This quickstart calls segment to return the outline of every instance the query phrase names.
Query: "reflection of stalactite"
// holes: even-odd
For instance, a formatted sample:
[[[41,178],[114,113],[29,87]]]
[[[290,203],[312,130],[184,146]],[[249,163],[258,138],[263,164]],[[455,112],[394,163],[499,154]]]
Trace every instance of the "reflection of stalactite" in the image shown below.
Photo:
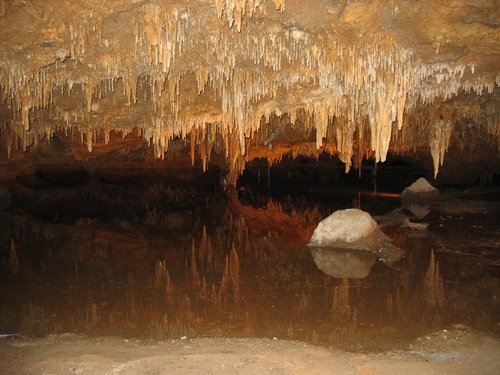
[[[186,319],[189,323],[194,321],[194,315],[192,310],[192,306],[190,297],[186,295],[186,296],[183,297],[182,302],[182,317]]]
[[[76,256],[74,262],[74,268],[75,280],[78,284],[80,279],[79,273],[79,270],[78,259]]]
[[[211,239],[207,234],[206,228],[207,227],[203,226],[202,236],[200,242],[198,252],[198,264],[199,266],[198,273],[202,272],[205,273],[209,272],[213,272],[213,268],[215,259],[215,256],[212,244]]]
[[[205,276],[204,278],[203,276],[201,283],[200,294],[201,299],[206,300],[208,295],[208,287]]]
[[[194,240],[194,238],[192,242],[191,253],[190,267],[189,274],[189,281],[191,286],[197,288],[201,287],[200,286],[200,277],[197,266],[196,257],[196,248]]]
[[[165,260],[157,260],[155,264],[155,280],[154,285],[156,289],[160,289],[164,290],[165,298],[168,304],[172,302],[174,298],[174,286],[172,281],[170,275],[169,271],[167,269]]]
[[[14,241],[12,238],[10,242],[9,264],[9,271],[15,275],[19,274],[20,268],[20,267]]]
[[[279,237],[292,238],[296,244],[307,244],[318,223],[321,219],[321,215],[317,208],[298,211],[294,209],[289,213],[284,210],[279,203],[270,200],[265,208],[261,208],[257,209],[250,206],[244,205],[237,199],[234,196],[231,201],[231,207],[242,217],[237,219],[236,225],[237,227],[237,243],[242,244],[248,235],[247,222],[252,229],[258,229],[263,231],[276,233]]]
[[[393,316],[394,307],[393,294],[391,293],[387,293],[386,298],[386,309],[387,313],[389,316],[389,318],[392,318]]]
[[[236,218],[235,226],[236,226],[235,230],[236,234],[236,243],[241,244],[245,244],[245,239],[248,235],[247,230],[247,226],[245,225],[245,221],[243,217],[240,217]],[[234,244],[233,247],[234,249]]]
[[[101,320],[101,312],[96,303],[93,303],[87,310],[86,317],[87,325],[94,326],[96,326]]]
[[[398,316],[401,316],[402,314],[401,292],[401,288],[399,285],[396,289],[396,291],[394,299],[394,305],[395,311]]]
[[[231,281],[236,292],[237,293],[239,292],[240,282],[240,272],[239,257],[235,247],[233,243],[229,259],[230,267],[230,275]]]
[[[166,283],[165,290],[166,298],[168,303],[172,303],[174,295],[174,291],[175,291],[174,285],[171,279],[169,271],[167,271],[166,276]]]
[[[127,281],[126,298],[129,310],[129,319],[131,320],[135,320],[136,315],[135,292],[135,283],[133,275],[130,272],[127,277]]]
[[[336,315],[345,313],[349,309],[350,301],[350,297],[349,288],[350,288],[348,279],[342,278],[340,285],[334,287],[333,292],[332,314]]]
[[[386,298],[386,313],[390,319],[394,318],[395,316],[402,317],[403,313],[401,299],[402,299],[401,294],[401,288],[400,284],[395,286],[395,291],[387,293]]]
[[[209,240],[206,231],[206,227],[204,224],[202,232],[202,237],[200,241],[198,253],[200,261],[202,261],[206,259],[207,255],[208,242]]]
[[[164,280],[167,273],[165,260],[157,260],[155,266],[155,288],[157,289],[161,287],[159,286],[162,286]]]
[[[221,293],[225,295],[226,295],[229,289],[229,283],[230,281],[228,276],[229,274],[229,260],[227,256],[226,257],[225,262],[225,266],[224,271],[221,282]]]
[[[343,278],[338,286],[333,287],[333,295],[332,300],[331,315],[333,323],[341,327],[341,331],[345,334],[352,334],[358,325],[358,309],[352,306],[353,298],[351,287],[349,280],[345,278]],[[359,295],[359,290],[357,290],[355,295]]]
[[[439,270],[439,264],[435,258],[434,253],[432,250],[429,264],[424,280],[424,294],[427,302],[430,306],[437,307],[443,307],[445,300],[444,288],[443,284],[442,277]]]
[[[221,292],[224,299],[232,293],[235,300],[239,300],[240,284],[240,272],[239,259],[238,254],[233,243],[233,245],[230,254],[226,258],[225,264],[225,268],[221,283]]]
[[[221,293],[217,291],[215,284],[212,284],[210,289],[209,296],[209,300],[212,306],[221,306],[221,300],[220,295]]]
[[[297,305],[296,304],[298,313],[305,313],[307,310],[309,306],[311,298],[310,291],[303,291],[300,296]]]

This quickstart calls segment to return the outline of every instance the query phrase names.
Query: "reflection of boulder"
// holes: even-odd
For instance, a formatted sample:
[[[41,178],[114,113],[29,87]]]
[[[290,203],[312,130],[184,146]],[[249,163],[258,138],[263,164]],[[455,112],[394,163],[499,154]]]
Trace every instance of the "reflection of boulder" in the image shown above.
[[[406,227],[421,230],[427,228],[428,223],[412,222],[410,217],[408,215],[403,212],[402,208],[398,208],[383,215],[374,217],[380,228],[384,229],[389,228],[393,228]],[[405,208],[418,219],[421,219],[427,215],[430,211],[429,206],[425,206],[412,204]]]
[[[315,263],[318,268],[326,274],[338,278],[365,278],[369,273],[376,260],[376,255],[368,251],[348,249],[332,248],[321,248],[311,247],[311,253]]]
[[[82,186],[88,183],[90,179],[90,175],[88,171],[79,165],[63,164],[52,164],[48,165],[44,165],[32,166],[25,169],[16,176],[17,181],[23,186],[32,189],[44,189],[52,187],[73,187]]]
[[[77,165],[76,166],[70,165],[51,165],[38,168],[35,173],[37,177],[43,181],[48,183],[52,186],[58,186],[71,187],[85,185],[90,179],[90,173],[82,167]]]
[[[406,202],[426,202],[433,201],[439,198],[439,191],[429,183],[426,179],[422,177],[406,188],[403,191],[400,195],[401,201]]]
[[[400,259],[402,255],[402,251],[398,248],[392,245],[391,241],[381,230],[373,218],[366,212],[356,209],[346,209],[337,211],[319,223],[310,240],[308,246],[314,249],[318,248],[363,250],[372,254],[387,263],[392,263]]]
[[[430,210],[430,206],[427,205],[411,204],[406,208],[414,215],[419,219],[422,219],[429,214]]]

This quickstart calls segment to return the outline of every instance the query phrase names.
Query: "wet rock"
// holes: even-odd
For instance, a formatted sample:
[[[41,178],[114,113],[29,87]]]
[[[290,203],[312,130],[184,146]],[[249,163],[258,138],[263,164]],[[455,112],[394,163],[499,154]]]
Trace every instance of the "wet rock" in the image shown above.
[[[400,196],[401,201],[406,204],[415,203],[426,203],[436,201],[439,197],[439,191],[429,183],[426,179],[422,177],[406,188],[403,191]]]
[[[348,209],[337,211],[319,223],[312,236],[308,244],[311,249],[347,249],[365,251],[375,254],[377,258],[387,263],[392,263],[400,259],[402,255],[402,250],[394,246],[389,238],[382,232],[374,219],[368,213],[358,209]]]
[[[380,228],[386,230],[392,230],[400,228],[404,228],[406,236],[419,238],[424,237],[428,234],[426,230],[429,224],[421,221],[414,222],[413,219],[419,220],[430,212],[428,208],[424,206],[411,205],[405,208],[409,211],[407,211],[403,208],[399,208],[389,212],[384,215],[375,217],[374,218],[377,222]]]
[[[369,214],[359,209],[347,209],[345,210],[338,210],[320,222],[314,232],[309,243],[310,246],[316,246],[320,247],[327,246],[333,246],[351,248],[363,248],[370,250],[365,244],[366,240],[371,238],[374,232],[380,232],[377,224]]]

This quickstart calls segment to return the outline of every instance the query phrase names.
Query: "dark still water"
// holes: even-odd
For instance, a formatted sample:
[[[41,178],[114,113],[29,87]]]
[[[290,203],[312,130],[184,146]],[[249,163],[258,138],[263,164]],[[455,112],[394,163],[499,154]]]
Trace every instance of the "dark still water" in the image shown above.
[[[189,188],[174,189],[157,183],[140,186],[121,186],[92,183],[86,187],[32,190],[13,187],[12,208],[0,214],[0,333],[19,333],[34,336],[66,332],[160,339],[169,338],[215,336],[276,337],[353,350],[382,350],[404,347],[417,336],[458,324],[499,334],[500,264],[500,231],[497,195],[482,191],[474,196],[454,195],[446,207],[434,208],[420,221],[405,209],[382,219],[383,229],[404,253],[403,258],[390,266],[377,260],[365,262],[341,251],[330,255],[348,274],[359,275],[355,267],[366,267],[365,278],[334,277],[320,270],[306,244],[318,222],[337,209],[359,207],[375,215],[385,214],[402,205],[392,194],[366,195],[353,188],[327,191],[328,201],[310,199],[315,191],[252,204],[248,191],[240,190],[240,199],[217,193],[203,195]],[[406,217],[420,226],[400,227]]]

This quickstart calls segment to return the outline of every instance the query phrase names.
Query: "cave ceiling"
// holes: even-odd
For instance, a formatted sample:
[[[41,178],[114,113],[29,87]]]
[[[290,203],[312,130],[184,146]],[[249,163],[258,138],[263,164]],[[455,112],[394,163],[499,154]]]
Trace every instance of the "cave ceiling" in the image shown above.
[[[152,155],[163,159],[172,141],[182,139],[191,145],[192,157],[201,159],[205,168],[214,151],[224,155],[230,171],[239,173],[247,161],[255,157],[278,159],[285,153],[313,154],[325,151],[339,156],[347,170],[365,157],[384,162],[388,153],[424,149],[433,156],[435,173],[443,161],[452,134],[466,127],[468,134],[460,139],[467,144],[467,137],[486,137],[498,147],[500,143],[499,87],[500,83],[500,7],[498,1],[476,0],[202,0],[166,1],[114,0],[104,1],[0,0],[0,128],[7,155],[25,153],[58,133],[77,134],[90,159],[97,146],[110,143],[110,134],[135,134],[150,145]]]

